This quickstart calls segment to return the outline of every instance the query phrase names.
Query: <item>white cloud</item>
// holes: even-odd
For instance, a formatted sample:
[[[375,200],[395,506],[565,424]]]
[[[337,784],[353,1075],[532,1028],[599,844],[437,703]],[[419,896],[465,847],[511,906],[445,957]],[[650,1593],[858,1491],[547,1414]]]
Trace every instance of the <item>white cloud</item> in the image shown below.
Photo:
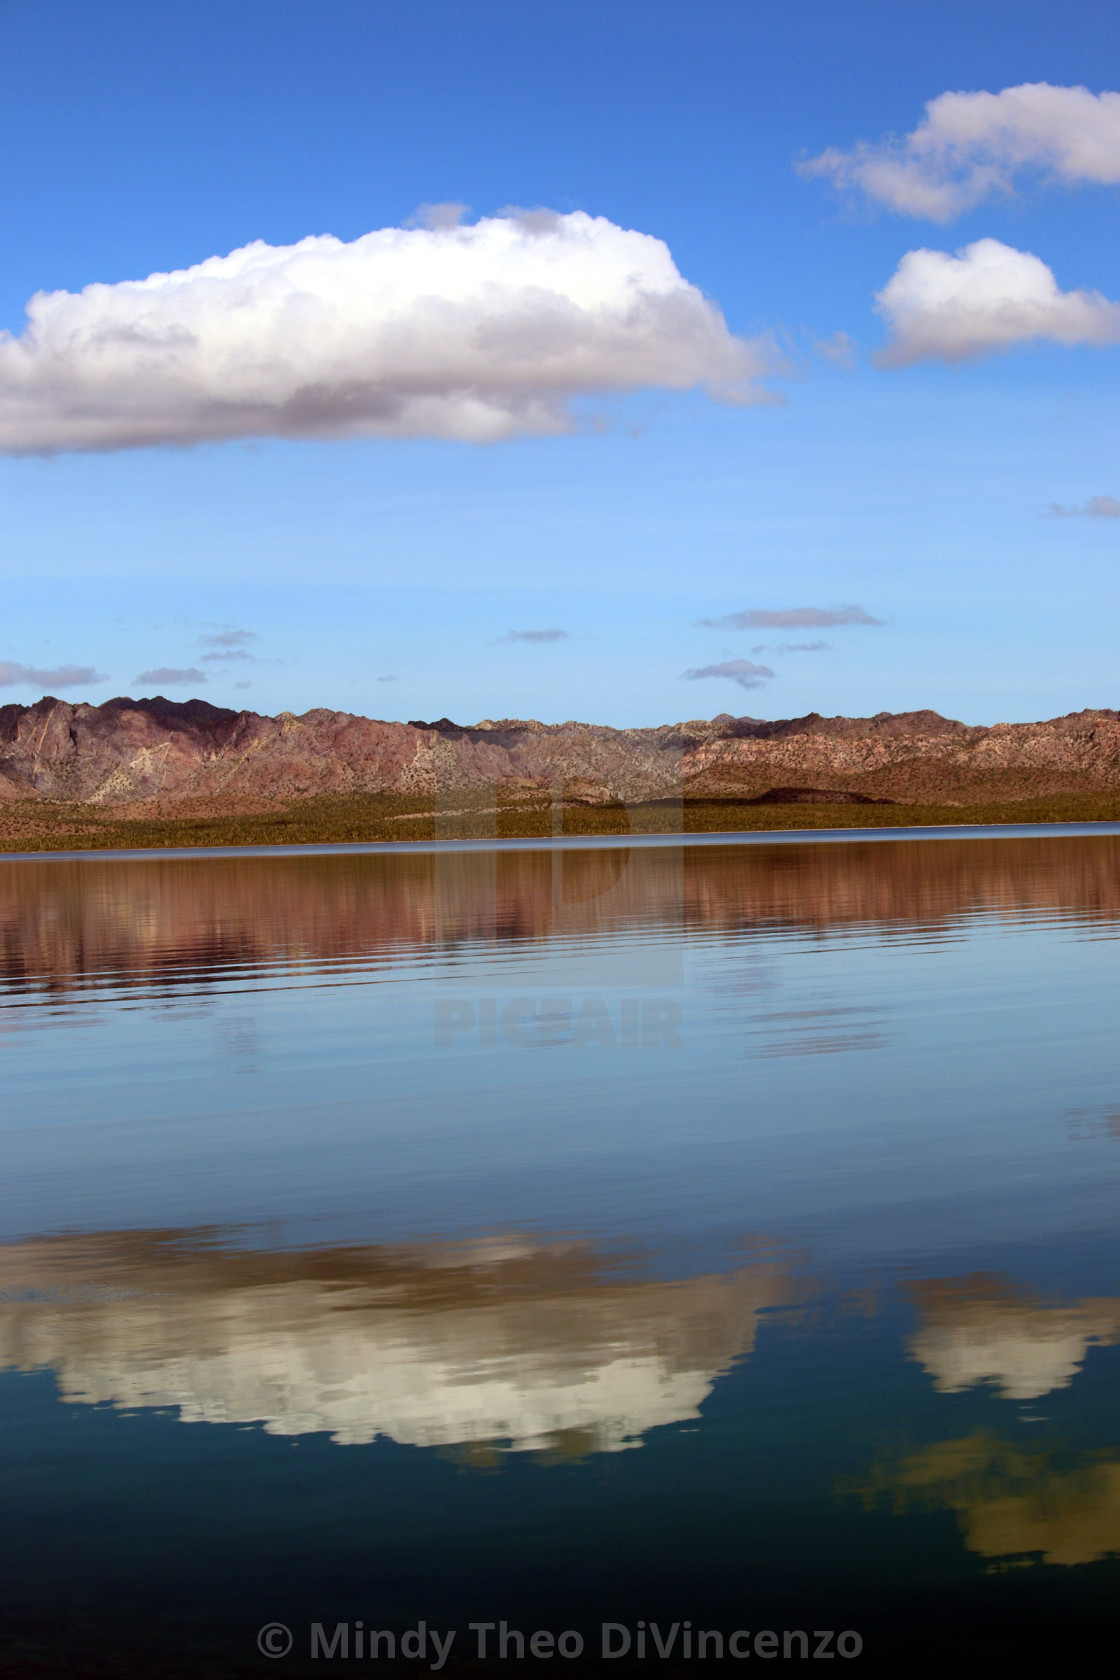
[[[771,668],[742,659],[734,659],[725,662],[687,670],[683,675],[685,679],[693,681],[708,678],[726,678],[732,680],[742,687],[748,689],[759,688],[776,674]]]
[[[106,682],[106,676],[93,668],[69,664],[53,668],[37,668],[14,662],[0,661],[0,686],[29,686],[45,689],[49,691],[89,686]]]
[[[1027,170],[1068,184],[1087,183],[1110,185],[1120,182],[1120,93],[1108,91],[1095,95],[1084,87],[1057,87],[1044,82],[1009,87],[999,92],[947,92],[927,103],[919,127],[904,136],[889,136],[877,142],[859,142],[850,152],[832,148],[798,166],[803,174],[828,176],[839,186],[852,189],[895,212],[946,222],[994,193],[1012,194],[1016,176]]]
[[[552,643],[569,638],[569,632],[563,629],[555,628],[546,629],[512,630],[506,635],[498,638],[499,641],[508,642],[522,641],[536,644]]]
[[[877,306],[891,331],[891,343],[875,358],[880,365],[901,366],[928,359],[956,362],[1026,341],[1045,338],[1067,345],[1120,342],[1120,306],[1094,291],[1061,292],[1050,268],[1040,258],[988,238],[966,246],[955,254],[927,249],[907,252],[886,287],[877,296]]]
[[[483,443],[522,434],[554,434],[571,428],[570,398],[650,386],[682,390],[701,385],[720,400],[747,403],[770,400],[759,379],[780,366],[768,340],[744,340],[730,333],[718,308],[680,275],[663,241],[581,213],[516,212],[461,226],[437,217],[433,226],[377,230],[349,243],[319,235],[285,248],[257,242],[184,271],[32,297],[23,336],[0,335],[0,451],[15,453],[109,449],[269,435],[296,437],[429,436]]]

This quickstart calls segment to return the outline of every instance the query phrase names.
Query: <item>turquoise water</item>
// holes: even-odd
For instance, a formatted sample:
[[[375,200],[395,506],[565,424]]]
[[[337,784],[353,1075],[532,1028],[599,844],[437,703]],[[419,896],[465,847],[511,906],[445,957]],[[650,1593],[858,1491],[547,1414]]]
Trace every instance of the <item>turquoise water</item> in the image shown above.
[[[392,1633],[401,1671],[501,1672],[551,1661],[580,1671],[652,1660],[660,1673],[724,1664],[771,1655],[767,1632],[846,1635],[840,1658],[888,1672],[926,1655],[1089,1652],[1115,1635],[1120,1543],[1120,1043],[1117,1036],[1120,839],[1111,835],[958,836],[765,843],[23,860],[0,863],[0,1444],[2,1636],[11,1673],[318,1674],[324,1661],[389,1670],[387,1637],[369,1658],[367,1632]],[[541,1645],[517,1654],[469,1625],[503,1621]],[[257,1632],[273,1622],[291,1631],[289,1655],[260,1655]]]

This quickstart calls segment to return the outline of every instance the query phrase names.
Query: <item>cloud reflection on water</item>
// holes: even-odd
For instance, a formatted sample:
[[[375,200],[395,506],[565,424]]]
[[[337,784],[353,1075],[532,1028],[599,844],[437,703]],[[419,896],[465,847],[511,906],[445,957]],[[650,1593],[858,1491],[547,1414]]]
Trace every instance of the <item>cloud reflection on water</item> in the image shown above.
[[[763,1316],[777,1311],[788,1335],[811,1336],[853,1310],[877,1317],[882,1300],[871,1294],[827,1304],[820,1288],[785,1260],[766,1256],[733,1269],[670,1280],[638,1276],[617,1257],[579,1241],[503,1236],[474,1241],[273,1250],[228,1247],[216,1232],[168,1231],[39,1238],[0,1246],[0,1370],[52,1370],[63,1402],[174,1410],[182,1423],[253,1424],[284,1438],[324,1432],[342,1446],[387,1439],[414,1447],[458,1449],[485,1463],[501,1452],[534,1453],[546,1463],[639,1447],[650,1430],[698,1419],[717,1381],[753,1353]],[[1023,1449],[983,1430],[882,1460],[865,1477],[842,1484],[871,1510],[887,1500],[897,1516],[945,1508],[957,1514],[964,1546],[999,1567],[1036,1560],[1070,1567],[1120,1552],[1120,1463],[1100,1456]],[[902,1345],[946,1395],[992,1380],[1008,1399],[1028,1399],[1071,1384],[1093,1342],[1120,1341],[1120,1301],[1104,1298],[1046,1306],[991,1276],[923,1280],[904,1287],[919,1313],[919,1327]]]
[[[957,1279],[934,1279],[910,1284],[908,1292],[918,1312],[921,1326],[906,1343],[910,1356],[923,1365],[940,1393],[957,1393],[984,1382],[993,1382],[1006,1399],[1030,1400],[1057,1389],[1067,1388],[1083,1365],[1092,1344],[1112,1344],[1120,1340],[1120,1300],[1107,1297],[1047,1305],[1016,1291],[1002,1278],[976,1275]]]
[[[1073,1468],[1056,1468],[1046,1452],[1027,1452],[981,1430],[967,1437],[935,1443],[914,1454],[879,1465],[855,1490],[869,1509],[887,1497],[896,1514],[941,1509],[956,1511],[965,1546],[973,1553],[1006,1567],[1015,1560],[1073,1567],[1120,1553],[1120,1461],[1102,1458],[1082,1462]]]
[[[278,1436],[327,1431],[338,1444],[368,1443],[379,1436],[423,1447],[501,1443],[512,1451],[560,1452],[574,1440],[586,1451],[612,1452],[639,1445],[651,1428],[696,1418],[716,1379],[752,1351],[761,1311],[794,1301],[798,1288],[787,1264],[769,1261],[676,1281],[635,1281],[585,1244],[504,1238],[484,1242],[266,1252],[191,1241],[188,1233],[107,1233],[92,1237],[40,1239],[0,1247],[0,1369],[53,1369],[64,1401],[177,1409],[182,1421],[259,1423]]]

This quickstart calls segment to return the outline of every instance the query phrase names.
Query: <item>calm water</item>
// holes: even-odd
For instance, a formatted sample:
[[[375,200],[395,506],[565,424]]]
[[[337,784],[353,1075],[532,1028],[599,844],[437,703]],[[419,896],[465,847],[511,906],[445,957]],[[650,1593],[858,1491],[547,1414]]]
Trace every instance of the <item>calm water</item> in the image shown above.
[[[766,1629],[846,1632],[853,1667],[893,1672],[929,1653],[1089,1652],[1117,1632],[1120,1579],[1120,838],[973,838],[866,843],[0,862],[0,1497],[0,1631],[10,1674],[288,1675],[390,1667],[363,1654],[368,1629],[410,1636],[401,1668],[428,1672],[454,1629],[444,1673],[623,1670],[600,1656],[603,1622],[659,1673],[693,1671],[701,1628],[766,1657]],[[584,1639],[583,1657],[479,1656],[470,1622]],[[288,1657],[258,1655],[257,1629],[275,1621],[292,1630]],[[336,1643],[313,1659],[312,1624]]]

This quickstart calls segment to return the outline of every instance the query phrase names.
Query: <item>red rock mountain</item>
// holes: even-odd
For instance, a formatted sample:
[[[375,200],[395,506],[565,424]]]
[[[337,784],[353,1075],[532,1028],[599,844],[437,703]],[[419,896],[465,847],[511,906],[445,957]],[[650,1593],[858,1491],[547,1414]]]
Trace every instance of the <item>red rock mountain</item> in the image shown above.
[[[1120,788],[1120,712],[1088,710],[1044,722],[973,727],[924,711],[857,719],[817,715],[777,722],[729,716],[643,729],[617,729],[574,722],[555,725],[508,719],[461,726],[450,721],[391,723],[323,709],[274,717],[220,708],[203,701],[116,698],[96,707],[47,697],[32,706],[0,706],[0,799],[50,799],[107,805],[197,797],[293,797],[387,791],[424,798],[500,784],[512,791],[563,782],[565,798],[632,801],[681,795],[733,798],[818,797],[967,800]]]

